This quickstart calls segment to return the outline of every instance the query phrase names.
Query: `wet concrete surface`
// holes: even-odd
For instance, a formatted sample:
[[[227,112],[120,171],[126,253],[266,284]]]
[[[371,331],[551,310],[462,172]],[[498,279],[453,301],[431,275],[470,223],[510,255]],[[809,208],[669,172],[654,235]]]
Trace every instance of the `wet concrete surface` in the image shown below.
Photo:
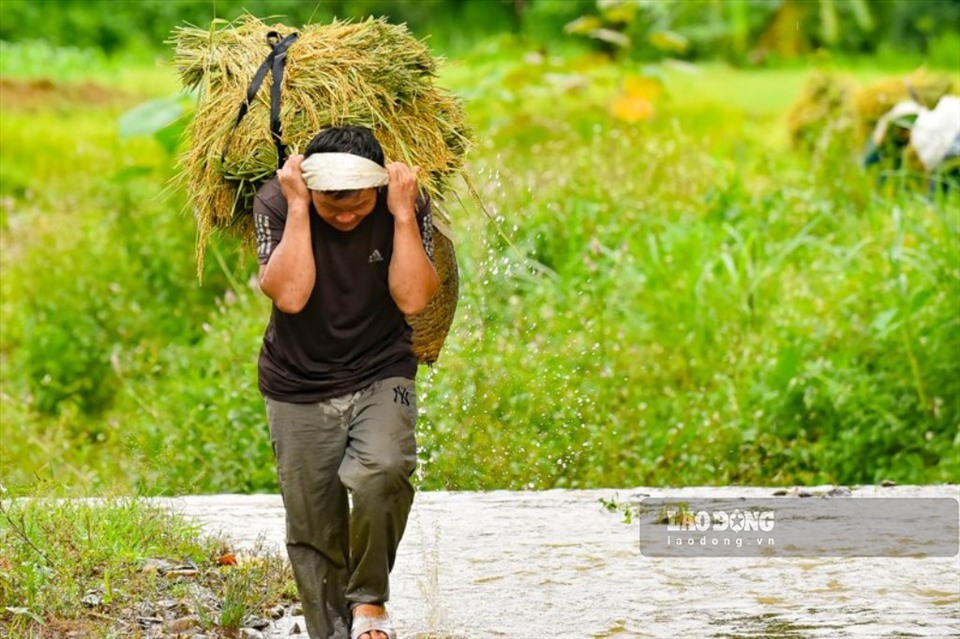
[[[647,496],[681,498],[773,497],[776,487],[699,487],[660,489],[642,488],[627,489],[464,492],[418,492],[391,579],[389,609],[400,637],[512,638],[743,637],[960,637],[960,557],[809,557],[650,557],[641,553],[638,522],[625,523],[623,510],[608,510],[601,501],[632,504]],[[260,538],[269,548],[284,549],[284,513],[280,495],[218,495],[181,497],[162,501],[173,509],[197,520],[210,532],[223,533],[241,548],[252,548]],[[897,497],[960,497],[959,486],[854,487],[844,498]],[[302,617],[284,617],[266,636],[287,638],[294,623],[304,628]],[[801,488],[815,498],[824,496],[832,486]],[[796,498],[796,488],[782,499]]]

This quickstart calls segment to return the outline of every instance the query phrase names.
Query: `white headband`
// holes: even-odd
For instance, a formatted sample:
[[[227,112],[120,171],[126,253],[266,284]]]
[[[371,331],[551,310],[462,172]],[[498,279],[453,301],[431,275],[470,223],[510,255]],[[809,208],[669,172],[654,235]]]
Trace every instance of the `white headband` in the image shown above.
[[[347,153],[314,153],[304,160],[301,165],[302,174],[309,189],[320,191],[352,190],[382,186],[388,184],[388,173],[386,169],[375,162],[359,156]]]

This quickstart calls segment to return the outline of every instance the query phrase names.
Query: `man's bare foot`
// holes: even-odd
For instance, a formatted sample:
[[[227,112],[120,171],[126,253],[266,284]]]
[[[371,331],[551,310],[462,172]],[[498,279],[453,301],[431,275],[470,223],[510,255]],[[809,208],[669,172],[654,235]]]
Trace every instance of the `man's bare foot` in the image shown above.
[[[359,604],[353,610],[354,617],[366,617],[387,618],[387,613],[385,607],[373,604]],[[360,635],[358,639],[389,639],[386,634],[377,630],[373,630]]]

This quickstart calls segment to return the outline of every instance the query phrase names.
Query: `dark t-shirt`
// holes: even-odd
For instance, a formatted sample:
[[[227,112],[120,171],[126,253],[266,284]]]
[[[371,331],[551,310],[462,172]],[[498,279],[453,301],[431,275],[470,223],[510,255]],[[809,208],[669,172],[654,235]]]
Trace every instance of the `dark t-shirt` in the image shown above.
[[[393,250],[394,220],[386,205],[386,195],[382,191],[373,210],[355,229],[345,232],[337,230],[321,219],[311,204],[309,219],[312,244],[316,267],[316,282],[304,309],[296,314],[283,313],[274,304],[259,358],[259,388],[263,395],[274,400],[295,403],[316,402],[356,391],[375,381],[396,376],[414,379],[418,363],[411,346],[412,330],[389,293],[388,270]],[[276,177],[259,189],[254,202],[254,215],[259,263],[265,265],[282,238],[288,206]],[[430,202],[421,198],[417,203],[417,216],[425,248],[432,260]]]

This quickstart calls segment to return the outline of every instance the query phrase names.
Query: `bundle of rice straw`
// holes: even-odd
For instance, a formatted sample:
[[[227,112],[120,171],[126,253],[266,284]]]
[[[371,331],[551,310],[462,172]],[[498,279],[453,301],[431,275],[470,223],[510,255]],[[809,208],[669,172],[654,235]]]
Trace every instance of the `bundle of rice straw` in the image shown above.
[[[423,43],[414,38],[403,25],[392,25],[380,18],[355,23],[338,21],[325,25],[308,25],[298,30],[299,36],[288,49],[282,83],[280,118],[287,156],[303,152],[310,139],[326,126],[359,125],[372,129],[389,160],[420,166],[420,186],[436,204],[454,176],[461,174],[463,157],[472,142],[460,101],[433,84],[437,62]],[[208,30],[191,27],[177,28],[169,42],[175,46],[174,64],[186,89],[200,89],[196,114],[186,133],[191,144],[181,160],[181,173],[198,226],[197,244],[198,276],[202,270],[204,249],[214,228],[238,233],[249,247],[254,247],[253,198],[260,186],[275,175],[278,163],[270,126],[270,96],[272,77],[268,74],[241,124],[234,129],[238,111],[254,75],[271,50],[267,34],[275,31],[282,39],[296,30],[281,24],[269,25],[247,14],[232,23],[216,19]],[[422,362],[434,362],[452,321],[458,290],[457,268],[452,242],[442,232],[434,233],[436,263],[442,289],[423,313],[409,319],[414,330],[414,350]],[[434,205],[434,227],[443,232],[449,222]],[[220,160],[229,138],[228,154]]]
[[[216,19],[208,30],[188,26],[176,29],[170,42],[175,46],[174,64],[186,89],[199,89],[199,99],[194,119],[186,133],[190,139],[189,149],[181,160],[182,174],[198,225],[198,266],[202,268],[203,250],[213,229],[236,231],[251,244],[253,239],[252,200],[258,188],[275,174],[278,160],[269,125],[271,77],[269,73],[241,125],[232,130],[254,73],[271,51],[266,35],[273,30],[283,37],[297,30],[300,35],[288,50],[282,84],[281,125],[288,156],[302,152],[315,134],[328,126],[359,125],[372,128],[388,160],[420,166],[420,185],[435,201],[440,199],[451,178],[462,172],[462,159],[471,142],[460,101],[434,84],[436,61],[427,48],[402,25],[391,25],[381,18],[354,23],[337,21],[324,25],[308,25],[298,30],[279,24],[269,25],[248,14],[231,23]],[[229,136],[228,156],[220,158]]]

